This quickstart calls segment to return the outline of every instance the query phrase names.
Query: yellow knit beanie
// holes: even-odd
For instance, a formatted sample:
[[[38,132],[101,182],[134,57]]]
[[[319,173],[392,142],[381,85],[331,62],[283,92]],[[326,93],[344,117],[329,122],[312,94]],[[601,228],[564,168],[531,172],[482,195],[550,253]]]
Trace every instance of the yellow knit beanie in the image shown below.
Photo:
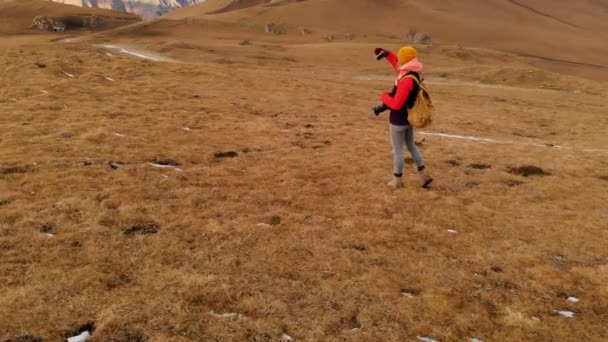
[[[411,46],[404,46],[399,50],[398,55],[398,60],[400,64],[405,64],[409,62],[418,56],[417,51]]]

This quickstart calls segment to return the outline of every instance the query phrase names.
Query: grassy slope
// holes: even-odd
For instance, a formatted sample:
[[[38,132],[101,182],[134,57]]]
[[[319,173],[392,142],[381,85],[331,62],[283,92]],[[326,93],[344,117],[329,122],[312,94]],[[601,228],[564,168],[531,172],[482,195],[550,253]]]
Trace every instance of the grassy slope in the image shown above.
[[[95,341],[130,340],[146,336],[156,340],[277,340],[284,331],[298,340],[403,341],[426,335],[442,341],[460,341],[475,337],[485,340],[605,340],[608,302],[605,239],[608,163],[605,152],[582,150],[607,149],[604,86],[576,80],[593,91],[577,94],[571,89],[540,91],[532,79],[528,89],[460,82],[451,72],[457,68],[523,68],[509,57],[470,52],[469,60],[462,60],[462,51],[437,49],[424,52],[439,117],[431,131],[490,137],[503,141],[566,145],[573,150],[514,144],[495,144],[417,136],[437,184],[431,192],[420,190],[411,164],[406,174],[407,189],[395,192],[384,187],[391,174],[391,156],[384,118],[373,118],[369,110],[392,79],[387,66],[370,58],[371,45],[355,43],[306,45],[268,44],[238,45],[238,41],[208,40],[201,45],[170,45],[166,52],[189,63],[159,64],[118,55],[108,56],[85,44],[55,45],[39,41],[8,46],[1,58],[2,86],[0,201],[0,336],[39,335],[51,340],[91,319],[96,322]],[[149,220],[159,224],[160,232],[147,236],[125,236],[124,229]],[[508,173],[510,166],[537,165],[553,175],[524,177]],[[147,162],[157,157],[177,159],[184,172],[154,169]],[[552,310],[575,310],[577,317],[566,320]],[[215,159],[215,152],[237,151],[237,158]],[[369,81],[353,79],[352,75],[374,75],[387,80]],[[241,314],[236,320],[218,318],[210,312]],[[39,231],[42,224],[53,226],[53,239]],[[124,161],[127,167],[113,170],[107,161]],[[565,294],[581,298],[580,304],[568,303]],[[475,169],[472,164],[490,165],[486,170]],[[414,298],[402,297],[401,291],[413,292]],[[445,71],[447,82],[437,78]]]

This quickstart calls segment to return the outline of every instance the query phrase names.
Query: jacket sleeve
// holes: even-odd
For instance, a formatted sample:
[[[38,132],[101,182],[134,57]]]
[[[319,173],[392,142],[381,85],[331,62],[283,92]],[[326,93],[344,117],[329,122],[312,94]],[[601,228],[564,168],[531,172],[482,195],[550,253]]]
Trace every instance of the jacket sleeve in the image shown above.
[[[393,110],[398,110],[402,109],[405,104],[408,97],[414,86],[414,81],[410,78],[403,78],[399,83],[394,97],[391,97],[389,93],[384,93],[381,98],[383,103],[388,107]]]
[[[397,57],[394,53],[389,51],[389,53],[386,59],[392,66],[395,70],[395,71],[399,72],[398,58]]]

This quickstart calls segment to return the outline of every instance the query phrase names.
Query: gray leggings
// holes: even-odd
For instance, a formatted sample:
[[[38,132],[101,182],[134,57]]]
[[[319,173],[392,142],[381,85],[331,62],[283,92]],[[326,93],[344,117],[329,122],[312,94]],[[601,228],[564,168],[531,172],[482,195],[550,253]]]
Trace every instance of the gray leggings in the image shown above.
[[[415,144],[414,135],[414,128],[410,126],[399,126],[390,124],[390,133],[392,142],[394,159],[394,175],[402,175],[404,163],[403,146],[406,146],[411,154],[419,170],[424,168],[425,163],[422,155]]]

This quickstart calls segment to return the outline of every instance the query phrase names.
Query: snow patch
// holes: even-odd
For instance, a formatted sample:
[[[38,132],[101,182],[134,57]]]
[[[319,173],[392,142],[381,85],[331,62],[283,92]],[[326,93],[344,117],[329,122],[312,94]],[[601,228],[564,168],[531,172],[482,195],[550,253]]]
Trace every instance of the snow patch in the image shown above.
[[[149,165],[156,168],[167,169],[173,169],[178,172],[183,172],[183,169],[177,167],[172,165],[165,165],[154,163],[149,163]]]
[[[417,336],[417,339],[422,342],[436,342],[438,341],[427,337],[425,337]]]
[[[209,313],[217,318],[224,319],[236,319],[240,318],[240,315],[236,313],[228,313],[218,314],[213,311],[209,311],[211,312]]]
[[[571,311],[559,311],[555,310],[553,311],[560,315],[567,318],[573,318],[575,315],[575,313]]]
[[[561,145],[549,144],[544,144],[529,142],[522,142],[506,140],[499,140],[490,138],[471,136],[453,134],[432,132],[419,132],[419,134],[429,136],[434,136],[448,138],[453,139],[466,140],[480,142],[484,142],[498,144],[505,144],[518,145],[539,147],[546,148],[550,148],[560,150],[574,150],[574,148]],[[608,150],[604,149],[578,149],[584,152],[591,152],[608,153]]]
[[[150,60],[158,62],[162,61],[161,59],[151,56],[141,52],[137,52],[123,47],[111,45],[110,45],[105,44],[100,46],[104,48],[118,50],[120,54],[121,53],[128,54],[139,58],[144,59]]]
[[[569,302],[576,303],[580,302],[580,299],[571,296],[567,298],[568,303]]]
[[[88,331],[84,331],[79,335],[72,337],[67,338],[67,342],[85,342],[89,340],[91,336],[89,332]]]
[[[285,333],[283,333],[280,340],[282,342],[290,342],[295,340],[292,337]]]

